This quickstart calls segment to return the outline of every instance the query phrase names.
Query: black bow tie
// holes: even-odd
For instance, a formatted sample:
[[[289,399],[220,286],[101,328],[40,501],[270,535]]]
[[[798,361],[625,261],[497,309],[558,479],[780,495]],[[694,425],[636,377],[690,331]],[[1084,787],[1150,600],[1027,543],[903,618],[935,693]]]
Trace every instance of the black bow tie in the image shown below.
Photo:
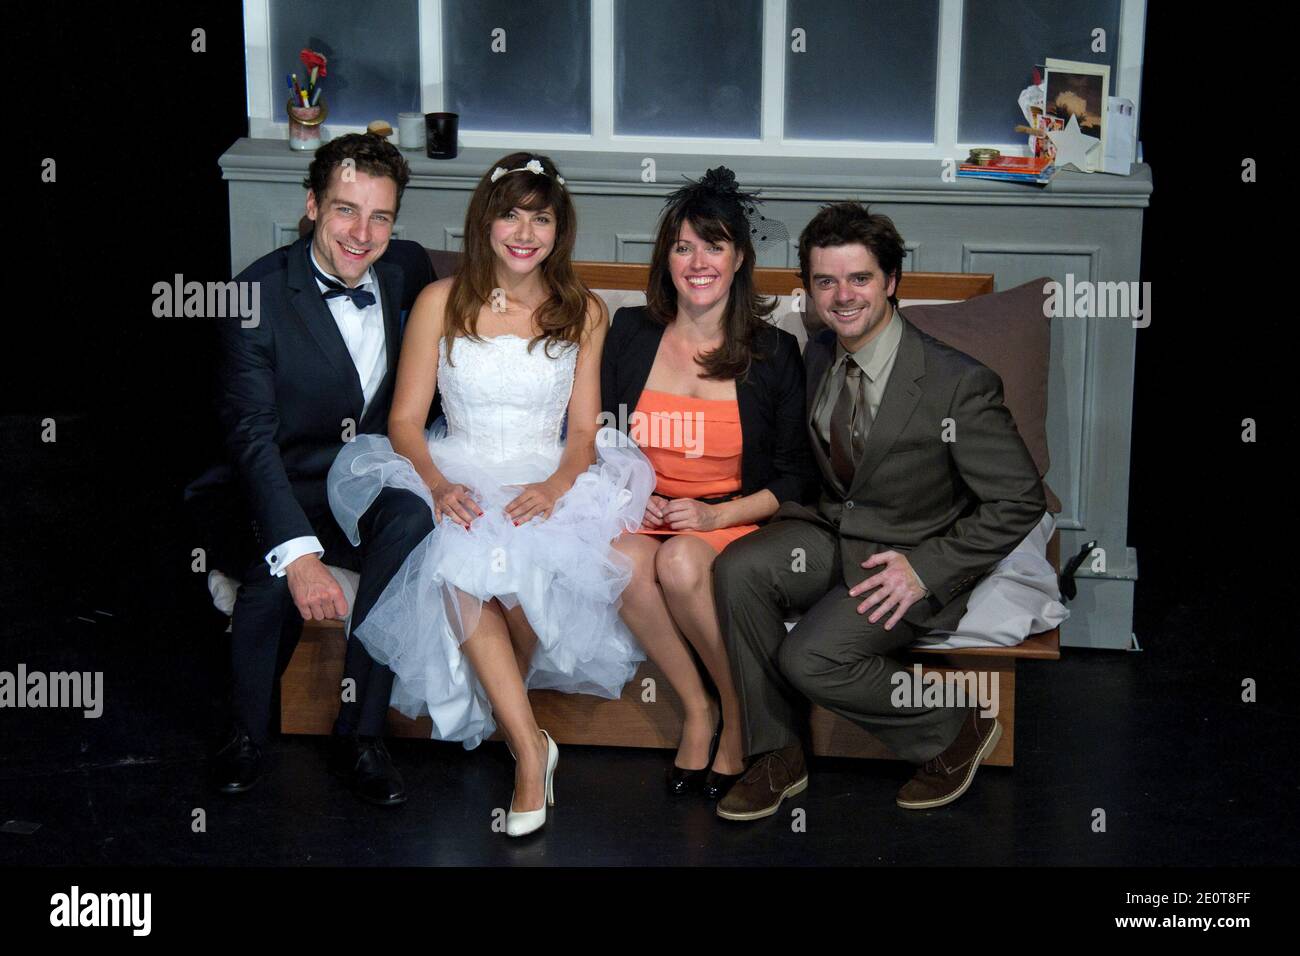
[[[329,290],[323,293],[323,298],[327,300],[334,297],[343,296],[349,297],[357,308],[363,309],[372,305],[377,301],[373,292],[359,288],[349,288],[322,273],[309,258],[309,263],[316,278]]]

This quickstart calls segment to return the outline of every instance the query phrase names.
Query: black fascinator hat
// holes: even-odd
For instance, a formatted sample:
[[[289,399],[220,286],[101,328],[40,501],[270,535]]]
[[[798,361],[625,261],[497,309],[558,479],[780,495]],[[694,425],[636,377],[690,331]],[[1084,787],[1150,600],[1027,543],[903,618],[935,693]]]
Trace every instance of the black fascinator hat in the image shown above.
[[[697,231],[702,225],[709,233],[708,223],[724,223],[730,236],[701,234],[706,240],[715,241],[725,238],[743,247],[745,235],[755,251],[788,241],[789,233],[784,223],[764,216],[758,211],[758,191],[747,192],[740,189],[733,171],[724,165],[710,169],[697,181],[689,180],[665,199],[665,214],[679,221],[689,220]]]

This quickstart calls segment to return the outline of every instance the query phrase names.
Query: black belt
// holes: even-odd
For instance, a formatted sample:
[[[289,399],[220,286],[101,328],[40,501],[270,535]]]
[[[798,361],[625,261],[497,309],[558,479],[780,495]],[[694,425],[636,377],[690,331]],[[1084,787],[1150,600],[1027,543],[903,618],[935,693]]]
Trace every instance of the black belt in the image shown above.
[[[704,497],[696,499],[702,503],[714,505],[733,500],[743,496],[740,492],[735,492],[729,494],[711,497]]]

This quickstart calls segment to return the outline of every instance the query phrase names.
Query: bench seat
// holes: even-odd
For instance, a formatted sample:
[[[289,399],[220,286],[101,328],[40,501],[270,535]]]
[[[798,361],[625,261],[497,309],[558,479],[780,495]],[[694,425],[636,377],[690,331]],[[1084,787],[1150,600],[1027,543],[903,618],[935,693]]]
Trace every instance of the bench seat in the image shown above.
[[[545,727],[560,744],[676,749],[681,731],[681,704],[669,683],[653,663],[646,660],[618,700],[543,690],[531,691],[530,697],[539,726]],[[346,640],[340,621],[309,622],[281,683],[281,731],[292,734],[329,734],[338,709]],[[926,671],[984,671],[996,674],[999,685],[999,714],[1004,733],[988,764],[1010,766],[1014,762],[1016,662],[1021,659],[1052,660],[1059,658],[1059,630],[1032,636],[1019,646],[947,651],[911,650],[900,657],[907,667],[918,661]],[[872,735],[841,717],[814,705],[810,717],[813,753],[824,756],[893,759],[894,755]],[[415,721],[390,709],[387,733],[397,737],[430,738],[431,726],[428,717]],[[642,701],[653,687],[653,702]]]

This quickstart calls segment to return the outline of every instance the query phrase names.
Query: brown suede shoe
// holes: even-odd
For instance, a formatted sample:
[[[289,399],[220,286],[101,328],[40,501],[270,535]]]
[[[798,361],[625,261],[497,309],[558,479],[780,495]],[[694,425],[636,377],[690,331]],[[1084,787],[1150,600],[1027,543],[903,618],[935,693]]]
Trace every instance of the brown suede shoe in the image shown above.
[[[728,791],[718,804],[717,815],[724,819],[744,821],[758,819],[775,814],[784,798],[803,792],[808,785],[808,775],[801,745],[797,743],[787,747],[758,755],[745,773]]]
[[[1000,725],[995,718],[979,716],[977,708],[971,708],[955,740],[945,751],[925,763],[899,792],[896,801],[898,806],[907,809],[927,809],[939,807],[955,801],[969,788],[979,764],[991,754],[1001,736]]]

